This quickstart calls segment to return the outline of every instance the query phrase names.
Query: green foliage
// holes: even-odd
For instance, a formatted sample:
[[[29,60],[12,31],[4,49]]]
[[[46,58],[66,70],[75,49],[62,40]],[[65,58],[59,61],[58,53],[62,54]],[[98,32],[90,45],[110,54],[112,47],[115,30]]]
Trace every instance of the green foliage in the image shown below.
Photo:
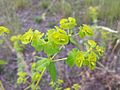
[[[60,22],[60,26],[61,28],[66,30],[67,29],[73,29],[77,24],[76,25],[76,20],[74,18],[70,17],[67,19],[61,19]]]
[[[32,42],[31,45],[32,46],[38,51],[42,51],[44,47],[45,43],[44,39],[41,39],[44,34],[40,32],[37,30],[34,31]]]
[[[85,24],[82,25],[84,26],[80,26],[79,29],[80,31],[78,33],[81,38],[84,38],[86,36],[92,36],[93,34],[92,28],[89,26]]]
[[[96,45],[96,50],[99,55],[102,56],[105,50],[103,47],[97,46]]]
[[[35,68],[35,70],[40,72],[45,68],[48,66],[49,66],[51,60],[47,58],[43,58],[42,60],[38,60],[36,63]]]
[[[54,29],[49,30],[47,34],[48,36],[48,40],[58,45],[64,45],[68,43],[69,39],[69,38],[66,32],[58,27],[56,27],[56,30]]]
[[[50,42],[48,42],[45,44],[44,51],[48,56],[50,56],[54,54],[59,52],[59,50],[58,45],[54,44]]]
[[[32,82],[36,82],[40,76],[41,74],[38,72],[34,72],[33,74],[32,72],[32,76],[31,79],[32,77]]]
[[[13,45],[17,53],[22,52],[22,51],[27,44],[28,44],[35,48],[35,51],[42,52],[43,52],[48,56],[46,57],[41,57],[40,59],[34,58],[37,60],[33,62],[30,67],[30,70],[26,71],[26,69],[24,70],[19,69],[18,72],[18,78],[17,83],[20,84],[25,84],[27,81],[27,77],[30,77],[31,80],[30,85],[29,87],[34,90],[38,88],[39,83],[43,75],[47,68],[52,80],[51,85],[55,90],[62,90],[61,86],[63,83],[64,82],[58,79],[58,81],[56,80],[57,78],[57,72],[55,64],[55,62],[66,60],[66,64],[71,67],[75,65],[76,66],[79,68],[83,66],[84,67],[88,67],[92,70],[94,70],[96,66],[97,59],[99,59],[99,57],[103,55],[104,51],[105,50],[94,41],[92,40],[85,41],[85,44],[84,44],[86,47],[84,51],[80,50],[79,45],[73,38],[74,38],[74,36],[78,35],[82,38],[84,38],[86,36],[91,36],[93,35],[93,31],[91,27],[89,25],[83,24],[83,25],[79,27],[80,31],[75,34],[70,32],[74,32],[74,28],[75,28],[77,24],[75,19],[71,17],[67,18],[69,19],[62,19],[60,22],[60,27],[56,26],[53,28],[49,30],[48,30],[46,34],[42,33],[38,30],[34,30],[31,28],[25,33],[21,35],[12,36],[10,40],[13,42]],[[69,50],[68,55],[67,57],[55,60],[54,60],[56,55],[60,52],[61,49],[69,43],[74,43],[76,46],[76,48],[73,48],[70,52]],[[75,86],[74,84],[74,89],[77,90],[79,87],[80,86],[76,84]],[[23,63],[18,64],[21,65],[23,69],[24,68],[27,67],[22,64]],[[4,29],[3,27],[4,32],[0,33],[8,32],[5,27]],[[20,55],[19,59],[21,57]],[[72,39],[72,42],[71,41]]]
[[[36,51],[42,51],[44,48],[45,43],[44,39],[40,39],[36,38],[38,39],[33,40],[31,44],[31,46],[33,46],[34,47]]]
[[[26,32],[26,33],[22,35],[20,39],[22,43],[22,44],[26,44],[30,43],[33,37],[33,32],[31,28]]]
[[[66,64],[71,67],[75,64],[75,57],[77,56],[78,50],[79,49],[72,49],[68,54],[67,61],[66,59]]]
[[[75,62],[77,67],[81,67],[82,66],[84,61],[85,61],[84,52],[79,51],[76,56]]]
[[[91,40],[88,40],[88,45],[89,43],[90,47],[94,47],[93,48],[97,46],[95,45],[97,45],[95,41]]]
[[[72,66],[75,65],[80,68],[80,67],[85,66],[87,66],[92,70],[95,68],[97,59],[99,56],[103,55],[104,50],[103,49],[102,47],[98,46],[96,42],[92,40],[88,40],[86,47],[86,51],[80,51],[77,49],[73,49],[68,53],[68,57],[66,61],[66,63],[68,66]]]
[[[24,48],[24,45],[20,43],[20,41],[21,35],[16,35],[18,36],[12,36],[10,39],[12,43],[13,41],[13,46],[16,51],[18,52],[22,52]]]
[[[54,63],[52,62],[51,62],[48,67],[48,71],[53,81],[55,81],[57,77],[56,67]]]

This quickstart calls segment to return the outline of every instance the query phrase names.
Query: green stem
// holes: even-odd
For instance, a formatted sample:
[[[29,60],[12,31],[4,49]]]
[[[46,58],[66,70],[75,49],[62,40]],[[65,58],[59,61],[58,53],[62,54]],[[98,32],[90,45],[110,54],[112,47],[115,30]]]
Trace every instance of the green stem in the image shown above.
[[[51,60],[55,57],[58,53],[55,53],[51,58]],[[62,46],[58,49],[60,50],[64,47]]]
[[[24,89],[25,90],[29,89],[31,86],[30,84],[29,86]]]
[[[51,61],[54,62],[63,61],[67,59],[68,58],[62,58],[60,59],[55,60]]]
[[[5,90],[1,80],[0,81],[1,90]]]
[[[42,77],[46,69],[46,67],[45,67],[42,72],[35,86],[35,88],[36,88],[41,80]]]

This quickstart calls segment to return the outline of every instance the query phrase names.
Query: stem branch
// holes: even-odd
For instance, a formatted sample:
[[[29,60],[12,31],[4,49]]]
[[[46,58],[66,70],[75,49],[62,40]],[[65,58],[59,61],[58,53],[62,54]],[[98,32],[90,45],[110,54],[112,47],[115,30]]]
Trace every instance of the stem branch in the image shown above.
[[[2,90],[5,90],[1,80],[0,81],[0,86]]]
[[[68,58],[60,58],[62,59],[53,60],[53,62],[63,61],[67,59]]]
[[[42,77],[46,69],[46,67],[45,67],[42,72],[35,86],[35,88],[36,88],[41,80]]]

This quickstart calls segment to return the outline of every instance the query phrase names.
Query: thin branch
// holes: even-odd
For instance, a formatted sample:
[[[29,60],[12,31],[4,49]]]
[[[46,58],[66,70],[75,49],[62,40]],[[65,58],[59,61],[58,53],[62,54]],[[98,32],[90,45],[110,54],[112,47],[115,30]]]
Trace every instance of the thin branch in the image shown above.
[[[59,53],[55,53],[51,58],[52,59]],[[58,49],[60,50],[64,47],[62,46]]]
[[[15,49],[13,48],[11,44],[7,39],[7,38],[3,36],[4,37],[2,37],[9,49],[14,53],[15,53]]]
[[[41,80],[42,77],[46,69],[46,67],[45,67],[42,72],[39,78],[38,79],[37,84],[36,82],[35,88],[35,90]]]
[[[63,61],[67,59],[68,58],[62,58],[60,59],[55,60],[51,61],[54,62]]]
[[[31,86],[30,84],[29,86],[24,89],[24,90],[28,90]]]
[[[107,27],[101,26],[96,26],[97,29],[102,29],[109,32],[114,33],[116,33],[117,35],[118,31],[111,29]]]
[[[2,90],[5,90],[1,80],[0,81],[0,86]]]

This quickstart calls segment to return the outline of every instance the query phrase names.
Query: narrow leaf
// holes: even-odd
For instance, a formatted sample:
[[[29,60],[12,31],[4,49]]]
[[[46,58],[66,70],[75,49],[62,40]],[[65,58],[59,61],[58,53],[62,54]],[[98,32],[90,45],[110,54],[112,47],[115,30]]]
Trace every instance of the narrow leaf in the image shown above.
[[[77,54],[78,50],[76,49],[71,49],[73,50],[68,53],[68,57],[66,61],[66,64],[71,67],[75,64],[75,58]]]
[[[51,62],[48,67],[48,71],[53,81],[55,81],[57,77],[57,73],[55,64],[52,62]]]

